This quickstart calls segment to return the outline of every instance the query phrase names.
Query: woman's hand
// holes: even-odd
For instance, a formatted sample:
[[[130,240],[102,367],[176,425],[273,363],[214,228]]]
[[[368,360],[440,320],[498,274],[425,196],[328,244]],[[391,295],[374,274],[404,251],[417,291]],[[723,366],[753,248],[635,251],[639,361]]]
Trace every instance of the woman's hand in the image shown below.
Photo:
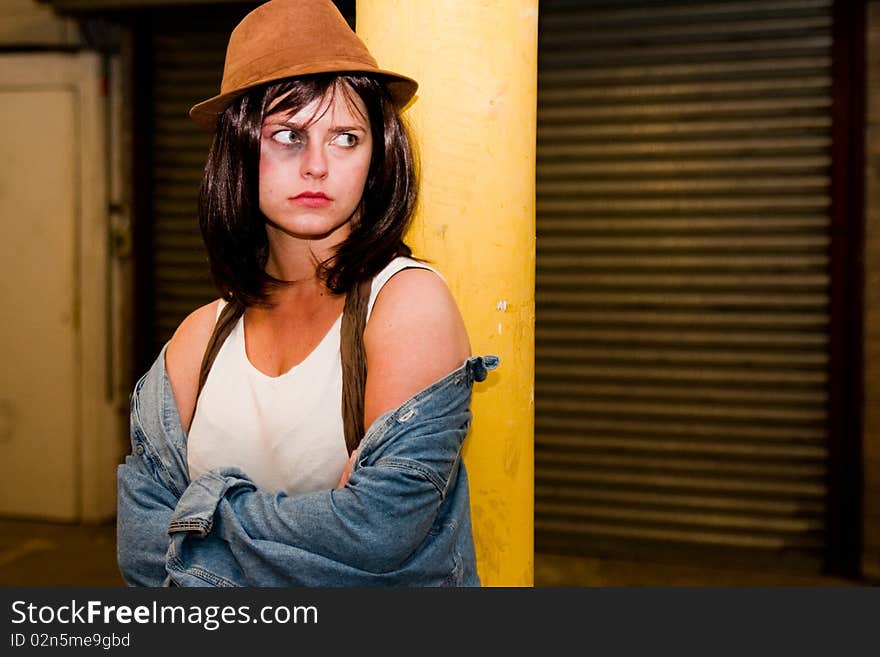
[[[337,489],[344,487],[349,479],[359,450],[355,449],[352,453],[344,469],[336,486]]]

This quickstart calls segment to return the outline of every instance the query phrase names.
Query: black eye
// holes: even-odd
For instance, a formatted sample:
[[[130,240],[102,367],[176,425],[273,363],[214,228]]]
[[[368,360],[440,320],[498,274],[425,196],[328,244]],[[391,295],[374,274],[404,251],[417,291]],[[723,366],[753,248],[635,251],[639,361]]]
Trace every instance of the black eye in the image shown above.
[[[283,145],[295,145],[301,143],[302,141],[301,137],[297,131],[286,129],[273,133],[271,137],[273,141]]]

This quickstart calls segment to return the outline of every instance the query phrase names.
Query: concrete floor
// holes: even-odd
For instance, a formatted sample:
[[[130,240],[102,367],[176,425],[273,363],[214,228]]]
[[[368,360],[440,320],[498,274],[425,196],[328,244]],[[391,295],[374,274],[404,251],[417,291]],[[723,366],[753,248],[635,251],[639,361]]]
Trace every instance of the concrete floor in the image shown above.
[[[667,563],[658,563],[540,554],[535,555],[535,586],[608,586],[612,587],[631,586],[686,587],[775,587],[779,586],[798,587],[821,587],[860,586],[860,582],[840,578],[814,575],[785,573]]]
[[[75,525],[0,518],[0,586],[122,586],[123,582],[117,569],[115,551],[115,523],[96,525]],[[538,554],[535,559],[535,586],[854,586],[859,582],[836,578],[702,567],[698,565],[679,565]]]
[[[8,519],[0,519],[0,586],[123,586],[123,582],[117,568],[115,550],[115,523],[98,525],[81,525]]]

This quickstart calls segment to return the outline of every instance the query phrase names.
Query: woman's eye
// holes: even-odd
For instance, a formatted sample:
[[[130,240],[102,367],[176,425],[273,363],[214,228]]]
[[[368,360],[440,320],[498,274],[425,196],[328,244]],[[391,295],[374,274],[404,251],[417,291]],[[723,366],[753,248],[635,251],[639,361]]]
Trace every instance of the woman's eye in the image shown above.
[[[278,143],[284,145],[296,145],[302,142],[300,135],[296,131],[290,130],[282,130],[272,134],[271,138]]]
[[[340,133],[333,139],[332,143],[333,143],[346,148],[350,148],[357,145],[359,140],[357,136],[353,134],[349,133]]]

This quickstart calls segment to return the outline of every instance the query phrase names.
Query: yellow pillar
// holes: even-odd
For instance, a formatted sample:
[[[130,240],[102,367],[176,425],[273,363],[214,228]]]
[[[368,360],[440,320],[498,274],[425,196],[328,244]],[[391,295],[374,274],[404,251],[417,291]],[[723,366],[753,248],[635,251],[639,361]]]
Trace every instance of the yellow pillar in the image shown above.
[[[536,70],[538,0],[357,0],[357,31],[381,66],[412,76],[421,84],[418,95],[406,113],[419,147],[422,183],[420,208],[408,240],[416,254],[436,264],[447,280],[466,320],[474,354],[499,354],[502,364],[485,383],[476,386],[473,403],[474,421],[464,455],[470,478],[478,569],[484,585],[533,585],[533,541],[534,327]]]

